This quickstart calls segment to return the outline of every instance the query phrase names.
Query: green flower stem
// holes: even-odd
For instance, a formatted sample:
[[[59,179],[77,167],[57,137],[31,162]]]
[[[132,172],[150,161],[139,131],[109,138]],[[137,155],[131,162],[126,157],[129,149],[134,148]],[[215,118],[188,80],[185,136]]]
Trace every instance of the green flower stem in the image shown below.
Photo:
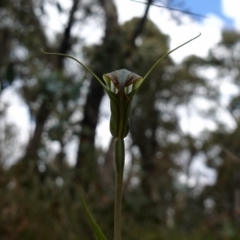
[[[113,137],[115,138],[114,143],[114,150],[115,172],[115,195],[114,218],[114,240],[121,240],[121,215],[122,201],[123,181],[123,177],[125,156],[125,152],[124,139],[127,135],[129,131],[129,122],[130,108],[131,102],[134,96],[143,83],[160,61],[169,55],[169,54],[200,36],[200,34],[170,51],[160,58],[156,62],[150,69],[143,78],[140,76],[125,69],[116,70],[110,73],[104,74],[103,77],[105,83],[101,81],[93,71],[87,67],[77,59],[71,56],[59,53],[49,53],[42,51],[42,53],[62,56],[70,58],[76,61],[90,73],[92,74],[99,83],[104,89],[108,95],[110,99],[111,116],[110,123],[110,130]],[[92,217],[84,201],[84,206],[94,230],[98,240],[105,240],[106,238]]]
[[[124,139],[122,138],[116,138],[114,141],[114,151],[115,171],[115,196],[114,217],[114,240],[121,240],[121,217],[122,199],[123,181],[123,177],[125,158],[125,152]]]

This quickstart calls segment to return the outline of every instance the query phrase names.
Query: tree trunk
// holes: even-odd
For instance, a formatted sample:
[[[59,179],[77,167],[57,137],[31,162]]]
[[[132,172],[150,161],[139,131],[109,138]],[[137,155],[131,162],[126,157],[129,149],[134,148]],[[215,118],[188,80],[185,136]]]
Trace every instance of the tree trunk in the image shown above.
[[[82,130],[80,134],[80,145],[78,150],[76,168],[76,178],[77,182],[81,182],[87,192],[88,191],[90,183],[96,180],[96,175],[97,171],[94,142],[96,129],[98,121],[99,113],[99,109],[102,98],[104,95],[104,91],[100,84],[95,80],[97,79],[92,78],[86,102],[84,109],[84,117],[81,124]],[[116,59],[116,56],[121,56],[121,52],[120,44],[118,36],[120,32],[119,28],[117,10],[115,5],[112,0],[99,0],[105,12],[105,19],[106,24],[105,35],[103,40],[103,44],[98,48],[100,48],[96,54],[96,58],[98,62],[92,70],[99,76],[112,70],[116,66],[118,65],[119,59]]]
[[[53,109],[53,104],[54,106],[56,99],[55,101],[54,96],[49,95],[42,103],[40,107],[36,116],[36,125],[33,136],[30,140],[27,147],[26,152],[22,159],[26,161],[30,160],[36,162],[38,158],[37,153],[38,150],[41,142],[41,136],[46,122]],[[80,0],[73,0],[73,5],[69,15],[68,22],[68,23],[64,31],[63,37],[62,41],[60,45],[59,52],[66,54],[70,49],[71,47],[70,41],[71,37],[71,30],[74,23],[74,16],[78,8],[78,3],[79,5]],[[63,58],[60,56],[56,56],[55,61],[55,68],[58,72],[63,70]],[[43,35],[43,33],[40,34]]]
[[[120,69],[124,64],[124,60],[132,55],[134,51],[123,51],[123,45],[127,44],[131,46],[135,46],[135,40],[142,32],[147,19],[146,17],[150,7],[148,5],[143,17],[140,21],[132,35],[130,42],[126,43],[121,42],[121,36],[120,27],[118,23],[118,19],[117,10],[113,1],[111,0],[98,0],[104,10],[105,14],[105,35],[103,39],[103,44],[98,48],[96,68],[91,69],[99,76],[117,69]],[[96,129],[98,121],[100,103],[104,94],[103,90],[99,83],[94,79],[92,79],[84,110],[84,117],[82,123],[82,130],[80,134],[80,144],[77,156],[76,170],[76,180],[84,185],[85,190],[89,189],[89,184],[95,180],[96,180],[97,168],[94,142]],[[136,49],[131,47],[132,50]]]

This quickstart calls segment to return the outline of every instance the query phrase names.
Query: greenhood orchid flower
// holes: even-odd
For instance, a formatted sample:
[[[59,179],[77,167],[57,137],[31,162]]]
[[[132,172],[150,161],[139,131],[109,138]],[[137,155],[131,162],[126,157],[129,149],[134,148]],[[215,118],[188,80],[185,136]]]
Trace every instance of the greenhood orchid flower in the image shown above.
[[[108,90],[105,89],[109,96],[110,100],[111,115],[110,124],[110,129],[111,133],[114,138],[125,138],[129,131],[129,121],[130,107],[135,91],[142,80],[142,77],[125,69],[121,69],[107,74],[104,74],[103,77],[104,80],[108,89]]]
[[[125,138],[129,131],[129,120],[130,108],[131,102],[134,96],[143,83],[152,71],[158,64],[164,58],[174,51],[190,42],[200,36],[200,34],[195,37],[184,43],[172,50],[167,53],[158,60],[151,68],[143,78],[136,74],[125,69],[116,70],[110,73],[104,74],[103,77],[105,84],[98,77],[94,72],[74,57],[65,54],[57,53],[49,53],[41,51],[46,54],[51,54],[63,56],[70,58],[74,60],[84,67],[87,71],[91,73],[94,77],[100,84],[108,95],[110,99],[111,116],[110,125],[110,129],[111,133],[114,138]]]
[[[138,75],[125,69],[116,70],[112,72],[103,75],[104,82],[99,79],[94,72],[74,57],[65,54],[57,53],[49,53],[42,51],[43,53],[64,56],[73,59],[86,69],[90,73],[94,76],[94,77],[104,89],[108,95],[110,99],[110,107],[111,111],[110,128],[111,133],[115,140],[114,143],[114,150],[115,172],[115,190],[116,192],[115,197],[114,220],[114,240],[121,240],[121,216],[122,194],[123,176],[125,156],[125,152],[124,139],[127,135],[129,131],[129,120],[131,104],[133,98],[141,86],[149,75],[162,59],[166,57],[171,53],[181,47],[192,41],[200,36],[200,34],[195,37],[184,43],[172,50],[167,53],[158,60],[156,62],[146,74],[144,77]],[[98,240],[106,240],[106,238],[103,234],[93,218],[90,213],[83,199],[83,204],[94,230]]]

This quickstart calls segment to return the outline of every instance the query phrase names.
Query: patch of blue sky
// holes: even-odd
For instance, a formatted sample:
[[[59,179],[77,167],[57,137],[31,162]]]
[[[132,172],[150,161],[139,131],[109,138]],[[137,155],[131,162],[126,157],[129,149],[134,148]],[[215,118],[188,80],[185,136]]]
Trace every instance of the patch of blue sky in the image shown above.
[[[213,14],[219,17],[224,23],[225,27],[230,28],[234,27],[234,20],[224,14],[221,0],[186,0],[182,1],[176,0],[178,1],[172,1],[172,4],[170,4],[170,7],[173,7],[179,9],[188,11],[194,13],[206,16]],[[200,17],[195,18],[200,21],[204,19]]]

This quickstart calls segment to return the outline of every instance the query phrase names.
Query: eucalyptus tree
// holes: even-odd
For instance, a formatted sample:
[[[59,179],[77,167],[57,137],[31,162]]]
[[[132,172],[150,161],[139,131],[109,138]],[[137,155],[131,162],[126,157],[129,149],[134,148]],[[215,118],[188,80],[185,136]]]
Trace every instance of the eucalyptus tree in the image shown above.
[[[213,202],[211,210],[212,215],[218,216],[218,220],[213,227],[219,225],[223,227],[226,226],[226,218],[229,218],[229,224],[232,229],[233,236],[238,236],[239,214],[239,196],[240,192],[239,183],[240,177],[239,173],[240,167],[240,154],[239,150],[240,138],[240,117],[239,113],[240,109],[240,97],[239,93],[240,79],[239,75],[240,71],[240,54],[240,36],[239,32],[233,31],[223,31],[222,36],[222,41],[211,50],[208,60],[205,64],[215,69],[219,88],[222,86],[227,86],[221,89],[221,91],[225,101],[219,101],[217,108],[224,111],[230,121],[224,122],[216,114],[215,121],[217,126],[215,131],[203,134],[202,138],[203,144],[203,150],[205,154],[208,165],[212,168],[216,170],[217,176],[216,181],[213,186],[208,187],[204,192],[204,196]],[[231,94],[228,89],[233,90]],[[223,113],[217,112],[218,115]]]

